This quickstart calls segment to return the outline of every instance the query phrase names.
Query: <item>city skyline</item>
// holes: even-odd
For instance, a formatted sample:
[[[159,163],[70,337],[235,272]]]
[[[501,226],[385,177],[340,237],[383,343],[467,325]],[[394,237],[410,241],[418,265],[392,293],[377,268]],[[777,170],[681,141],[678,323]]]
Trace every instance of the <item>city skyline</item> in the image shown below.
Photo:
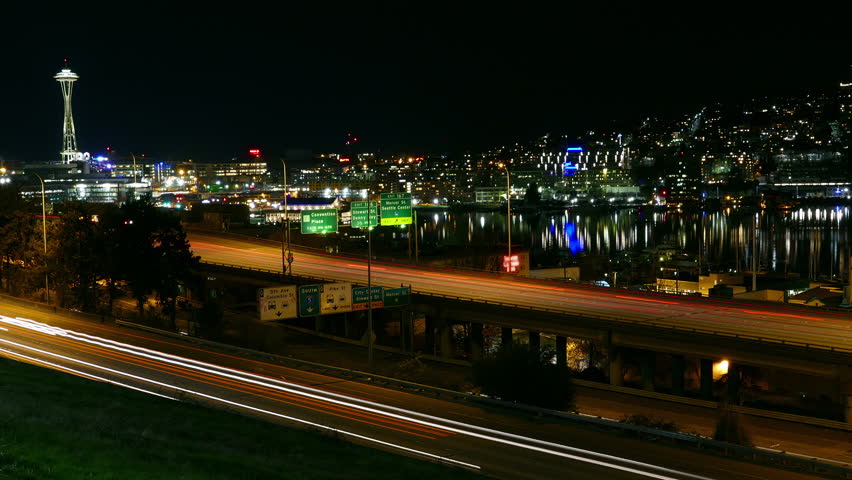
[[[57,160],[61,144],[61,98],[52,76],[66,57],[81,79],[75,91],[74,112],[80,150],[100,153],[109,145],[120,152],[148,152],[173,159],[218,160],[242,153],[250,146],[260,146],[269,157],[282,156],[288,149],[343,150],[346,132],[358,136],[363,149],[373,151],[446,151],[481,148],[524,140],[546,133],[575,133],[613,121],[636,121],[641,115],[675,113],[713,101],[739,101],[753,96],[830,90],[849,76],[848,58],[831,12],[805,13],[792,19],[776,12],[670,12],[663,9],[592,7],[571,10],[552,7],[517,12],[477,9],[420,9],[373,4],[363,7],[332,8],[325,11],[303,7],[278,20],[256,11],[227,17],[195,12],[144,12],[130,19],[106,14],[79,15],[78,35],[61,35],[57,18],[40,21],[28,35],[7,29],[7,62],[16,73],[3,76],[3,102],[6,106],[0,155],[9,160],[36,161]]]

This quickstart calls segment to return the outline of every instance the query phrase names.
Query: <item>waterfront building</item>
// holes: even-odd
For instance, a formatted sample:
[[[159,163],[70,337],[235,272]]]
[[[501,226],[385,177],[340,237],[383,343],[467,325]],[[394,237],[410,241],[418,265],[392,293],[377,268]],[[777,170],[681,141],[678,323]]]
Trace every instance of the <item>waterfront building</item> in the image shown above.
[[[537,167],[547,175],[553,179],[552,183],[554,187],[568,195],[588,196],[597,191],[614,196],[632,196],[637,194],[639,190],[633,181],[630,172],[631,164],[629,147],[586,150],[582,147],[569,147],[563,151],[543,153],[540,157]]]

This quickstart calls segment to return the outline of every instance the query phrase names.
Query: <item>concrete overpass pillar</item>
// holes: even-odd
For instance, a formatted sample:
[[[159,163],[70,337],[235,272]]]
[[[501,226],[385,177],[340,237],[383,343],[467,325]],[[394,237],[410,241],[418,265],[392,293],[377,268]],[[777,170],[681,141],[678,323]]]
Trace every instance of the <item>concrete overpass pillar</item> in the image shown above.
[[[471,323],[470,330],[470,334],[471,358],[476,359],[481,359],[483,355],[483,347],[484,343],[483,332],[483,324],[479,323]]]
[[[602,354],[597,346],[594,341],[588,341],[588,367],[594,367],[600,363],[602,356]]]
[[[400,311],[398,315],[399,321],[399,342],[400,348],[402,352],[409,352],[409,345],[408,347],[409,340],[409,335],[410,315],[408,311]]]
[[[440,354],[442,358],[450,358],[453,356],[452,347],[452,326],[449,322],[445,322],[439,329],[440,347]]]
[[[705,400],[713,400],[713,360],[701,358],[700,361],[700,372],[701,394],[701,398]]]
[[[609,372],[610,384],[616,386],[623,386],[623,378],[624,378],[622,353],[620,348],[612,344],[609,348]]]
[[[436,355],[435,326],[435,322],[431,315],[426,315],[424,322],[425,326],[424,333],[424,348],[426,354]]]
[[[566,337],[562,336],[556,336],[556,361],[558,366],[563,367],[567,366],[567,341]]]
[[[407,351],[413,354],[415,350],[415,317],[414,312],[409,311],[405,316],[406,330],[406,339]]]
[[[651,351],[645,351],[641,356],[641,367],[643,383],[643,390],[654,391],[654,382],[656,370],[656,353]]]
[[[684,395],[684,356],[682,355],[673,354],[671,357],[671,393],[674,395]]]
[[[729,362],[727,379],[726,394],[726,398],[727,402],[733,405],[740,405],[740,369],[738,365],[732,362]]]
[[[352,338],[353,332],[354,331],[352,321],[352,315],[349,313],[344,313],[344,338]]]
[[[501,330],[501,347],[507,348],[511,346],[513,342],[513,328],[502,327]]]
[[[541,341],[540,332],[534,331],[528,331],[529,339],[529,345],[530,351],[536,353],[540,352],[540,347]]]

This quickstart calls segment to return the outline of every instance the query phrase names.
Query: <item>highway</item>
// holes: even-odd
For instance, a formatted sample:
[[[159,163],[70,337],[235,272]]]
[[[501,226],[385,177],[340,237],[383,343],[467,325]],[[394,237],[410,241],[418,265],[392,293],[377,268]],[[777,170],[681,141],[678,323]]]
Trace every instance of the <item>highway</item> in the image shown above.
[[[759,306],[734,302],[686,298],[605,288],[512,278],[488,273],[460,273],[455,271],[373,262],[371,270],[373,284],[391,287],[410,285],[413,292],[465,298],[478,301],[497,302],[552,311],[572,315],[661,327],[695,329],[723,334],[748,336],[772,341],[814,345],[823,348],[852,352],[852,315],[840,313],[826,313],[776,306]],[[191,231],[188,235],[194,253],[201,256],[201,261],[281,272],[281,248],[270,242],[268,246],[261,243]],[[368,263],[364,260],[296,251],[293,266],[293,274],[334,281],[366,284]]]
[[[227,353],[142,332],[47,314],[7,303],[0,303],[0,355],[169,398],[189,397],[214,407],[227,408],[289,425],[335,432],[348,440],[389,451],[424,458],[502,478],[642,479],[689,480],[742,478],[757,479],[793,479],[812,477],[589,430],[552,420],[528,418],[316,374],[235,356]]]

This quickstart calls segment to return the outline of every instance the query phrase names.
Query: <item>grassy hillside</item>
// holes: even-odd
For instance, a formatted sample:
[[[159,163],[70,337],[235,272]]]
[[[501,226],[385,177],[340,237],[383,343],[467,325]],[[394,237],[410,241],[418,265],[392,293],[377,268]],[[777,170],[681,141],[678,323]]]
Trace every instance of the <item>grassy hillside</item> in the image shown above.
[[[173,401],[5,359],[0,357],[0,478],[21,479],[122,479],[312,479],[481,478],[471,473],[367,448],[313,432],[284,427],[231,413]]]

